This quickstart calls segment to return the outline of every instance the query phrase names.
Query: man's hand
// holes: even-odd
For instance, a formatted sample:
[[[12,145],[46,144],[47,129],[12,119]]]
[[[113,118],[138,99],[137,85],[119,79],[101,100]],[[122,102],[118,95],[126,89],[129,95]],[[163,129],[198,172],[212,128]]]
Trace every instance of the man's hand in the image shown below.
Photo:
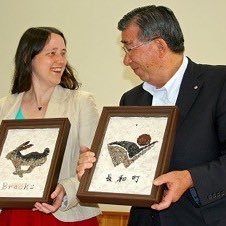
[[[65,190],[63,186],[60,184],[58,184],[55,190],[51,195],[51,197],[53,200],[53,204],[51,205],[46,203],[42,203],[36,202],[33,209],[31,210],[36,211],[38,211],[36,210],[43,212],[47,214],[49,213],[53,213],[57,211],[60,207],[63,201],[63,198],[65,194]]]
[[[86,169],[88,169],[92,167],[94,162],[96,161],[95,154],[88,148],[84,146],[81,146],[80,149],[80,154],[77,166],[76,172],[79,180],[80,180],[84,173]]]
[[[160,203],[156,203],[151,206],[151,208],[158,210],[162,210],[167,208],[173,203],[179,200],[183,193],[188,189],[192,187],[193,187],[193,182],[189,171],[188,170],[184,170],[182,171],[174,171],[164,174],[160,176],[154,180],[154,185],[158,186],[161,185],[165,184],[167,188],[168,189],[164,191],[163,197]]]

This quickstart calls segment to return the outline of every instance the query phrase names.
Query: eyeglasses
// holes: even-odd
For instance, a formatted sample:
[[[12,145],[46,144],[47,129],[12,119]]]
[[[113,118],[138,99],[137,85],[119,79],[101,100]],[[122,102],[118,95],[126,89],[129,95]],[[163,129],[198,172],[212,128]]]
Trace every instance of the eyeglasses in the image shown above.
[[[144,45],[148,44],[152,41],[160,37],[156,37],[146,42],[139,44],[136,46],[134,46],[130,48],[128,48],[124,46],[122,46],[122,48],[126,54],[128,54],[133,50],[138,48]]]
[[[142,43],[136,46],[134,46],[130,48],[128,48],[124,46],[122,48],[126,54],[129,54],[132,50],[140,47],[144,45],[145,44],[147,43]]]

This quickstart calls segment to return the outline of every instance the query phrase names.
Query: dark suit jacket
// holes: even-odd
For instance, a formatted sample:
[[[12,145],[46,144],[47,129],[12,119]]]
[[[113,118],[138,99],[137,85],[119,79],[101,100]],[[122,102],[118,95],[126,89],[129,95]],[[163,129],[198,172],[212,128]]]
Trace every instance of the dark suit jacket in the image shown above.
[[[218,226],[226,226],[226,66],[216,66],[196,64],[189,59],[189,62],[182,81],[176,104],[179,108],[180,114],[171,161],[170,167],[170,171],[188,169],[191,173],[194,184],[200,200],[200,206],[196,204],[188,191],[183,195],[179,201],[173,204],[167,209],[159,212],[146,208],[139,208],[133,207],[131,211],[130,224],[128,225],[141,226],[152,225],[151,222],[155,222],[159,216],[161,223],[155,225],[168,226],[201,226],[205,225]],[[142,84],[123,94],[119,105],[127,105],[138,106],[151,105],[152,101],[152,95],[142,89]],[[138,218],[144,219],[139,222]]]

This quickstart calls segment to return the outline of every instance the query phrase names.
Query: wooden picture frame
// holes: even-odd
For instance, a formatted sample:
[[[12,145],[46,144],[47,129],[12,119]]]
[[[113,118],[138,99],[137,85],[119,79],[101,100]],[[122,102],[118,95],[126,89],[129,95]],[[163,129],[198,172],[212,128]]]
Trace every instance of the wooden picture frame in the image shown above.
[[[141,107],[124,106],[120,107],[104,107],[100,119],[91,148],[95,153],[97,160],[91,169],[86,171],[81,180],[77,195],[80,201],[86,203],[100,203],[124,205],[131,205],[145,207],[150,207],[152,203],[156,203],[160,201],[163,193],[163,186],[153,186],[153,180],[157,177],[167,172],[169,167],[178,117],[178,108],[174,106],[165,106],[153,107],[149,106]]]
[[[70,128],[70,123],[68,118],[50,118],[46,119],[37,119],[15,120],[3,120],[0,127],[0,208],[32,208],[35,202],[48,203],[52,203],[50,196],[56,187],[65,149]]]

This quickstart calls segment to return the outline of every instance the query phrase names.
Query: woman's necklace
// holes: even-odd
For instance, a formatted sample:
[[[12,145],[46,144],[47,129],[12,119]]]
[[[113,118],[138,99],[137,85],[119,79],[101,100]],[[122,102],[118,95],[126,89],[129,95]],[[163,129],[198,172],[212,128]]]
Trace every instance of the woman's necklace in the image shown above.
[[[46,109],[46,108],[48,104],[48,102],[43,102],[42,104],[40,103],[38,104],[37,102],[36,108],[38,111],[42,111],[42,110]]]

